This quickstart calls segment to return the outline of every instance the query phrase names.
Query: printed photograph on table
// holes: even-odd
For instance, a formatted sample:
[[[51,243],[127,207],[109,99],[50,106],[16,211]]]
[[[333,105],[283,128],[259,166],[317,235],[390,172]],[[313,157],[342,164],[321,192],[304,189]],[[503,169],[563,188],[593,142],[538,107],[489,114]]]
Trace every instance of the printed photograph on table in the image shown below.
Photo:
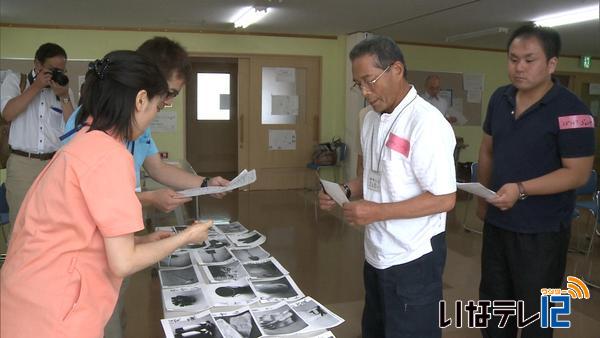
[[[268,302],[284,300],[287,301],[292,301],[300,299],[305,296],[293,280],[288,275],[280,278],[260,280],[251,280],[250,283],[256,293],[261,300],[261,302]]]
[[[218,236],[209,237],[208,239],[201,243],[188,245],[187,248],[194,249],[214,249],[228,247],[232,246],[228,239],[224,236],[219,234]]]
[[[232,244],[239,247],[252,247],[257,246],[262,244],[266,241],[266,237],[255,230],[253,230],[246,233],[240,234],[228,234],[227,237]]]
[[[241,279],[241,280],[218,284],[208,284],[202,286],[204,295],[208,298],[209,303],[215,306],[232,306],[249,305],[258,301],[258,298],[249,283],[247,279]]]
[[[243,233],[248,232],[248,229],[244,227],[241,223],[237,222],[232,222],[234,223],[219,224],[215,224],[214,227],[215,228],[219,231],[224,234],[228,234]]]
[[[251,262],[255,262],[261,260],[263,260],[270,257],[270,254],[266,251],[260,246],[249,248],[229,248],[229,250],[233,256],[243,263]]]
[[[217,326],[215,320],[209,311],[205,311],[200,313],[192,315],[166,319],[162,319],[161,322],[166,338],[175,338],[192,337],[199,338],[203,337],[220,338],[225,338]]]
[[[288,272],[275,258],[271,257],[262,261],[248,262],[243,264],[244,268],[248,274],[252,279],[260,279],[280,277],[288,274]]]
[[[159,262],[159,269],[170,268],[177,268],[191,266],[192,262],[189,252],[179,250],[174,252]]]
[[[191,285],[195,284],[199,282],[199,273],[194,265],[182,268],[166,269],[159,270],[159,276],[162,287],[166,288],[171,287],[178,287]]]
[[[206,276],[210,283],[218,283],[230,281],[248,277],[248,273],[244,269],[239,261],[235,260],[228,263],[209,265],[204,265],[200,267]]]
[[[224,247],[213,249],[197,249],[192,251],[193,255],[198,263],[202,265],[207,264],[217,264],[226,263],[234,259],[231,253]]]
[[[250,310],[257,320],[260,327],[265,334],[277,336],[297,333],[308,327],[308,325],[286,302],[281,302],[272,306],[260,308],[254,308]]]
[[[208,310],[211,306],[208,302],[207,298],[204,295],[200,287],[183,287],[181,288],[174,288],[164,289],[162,293],[163,297],[163,302],[167,311],[177,311],[198,312]]]
[[[260,329],[250,311],[248,308],[243,308],[238,310],[226,312],[214,313],[213,314],[215,321],[225,337],[230,337],[255,338],[260,337],[265,334]]]
[[[332,328],[344,322],[344,320],[310,297],[305,298],[291,304],[291,306],[302,319],[309,324],[311,330],[318,330]]]

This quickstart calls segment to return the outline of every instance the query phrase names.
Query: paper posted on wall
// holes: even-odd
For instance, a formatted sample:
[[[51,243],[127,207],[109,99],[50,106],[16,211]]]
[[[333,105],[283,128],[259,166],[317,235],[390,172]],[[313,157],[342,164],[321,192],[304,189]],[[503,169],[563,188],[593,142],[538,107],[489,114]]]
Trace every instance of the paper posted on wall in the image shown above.
[[[218,186],[200,187],[183,190],[176,192],[184,198],[205,195],[221,193],[231,191],[250,184],[256,181],[256,173],[255,169],[248,171],[245,168],[238,176],[231,180],[229,186]]]
[[[465,183],[463,183],[457,182],[457,188],[486,199],[497,197],[497,194],[493,191],[489,189],[477,182]]]

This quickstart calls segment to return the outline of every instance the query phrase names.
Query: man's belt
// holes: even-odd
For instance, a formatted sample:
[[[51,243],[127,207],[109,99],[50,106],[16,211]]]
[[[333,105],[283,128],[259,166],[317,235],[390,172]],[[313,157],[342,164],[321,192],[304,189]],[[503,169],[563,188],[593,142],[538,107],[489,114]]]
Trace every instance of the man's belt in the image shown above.
[[[49,160],[54,156],[55,152],[49,153],[38,153],[40,154],[30,153],[14,149],[11,149],[11,153],[21,156],[31,158],[42,160]]]

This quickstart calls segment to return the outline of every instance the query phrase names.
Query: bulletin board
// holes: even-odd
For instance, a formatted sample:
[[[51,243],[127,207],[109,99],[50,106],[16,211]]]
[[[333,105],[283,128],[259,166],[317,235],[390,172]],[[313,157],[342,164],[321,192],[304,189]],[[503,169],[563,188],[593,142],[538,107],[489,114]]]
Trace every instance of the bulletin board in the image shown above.
[[[67,72],[66,74],[69,79],[69,86],[74,96],[75,101],[74,105],[76,105],[79,100],[79,95],[80,87],[83,82],[83,79],[88,69],[88,65],[91,60],[67,60],[66,68]],[[11,70],[15,72],[27,74],[33,69],[33,59],[0,59],[0,69],[5,70]]]
[[[476,126],[480,126],[482,122],[482,102],[483,80],[481,82],[481,88],[478,93],[476,90],[465,90],[473,87],[473,82],[469,81],[473,78],[483,77],[481,74],[467,74],[466,81],[464,73],[437,72],[413,70],[409,70],[407,76],[408,82],[412,84],[420,95],[425,94],[425,79],[430,75],[436,75],[440,77],[441,92],[447,95],[451,94],[450,106],[450,115],[455,114],[458,118],[454,125]]]

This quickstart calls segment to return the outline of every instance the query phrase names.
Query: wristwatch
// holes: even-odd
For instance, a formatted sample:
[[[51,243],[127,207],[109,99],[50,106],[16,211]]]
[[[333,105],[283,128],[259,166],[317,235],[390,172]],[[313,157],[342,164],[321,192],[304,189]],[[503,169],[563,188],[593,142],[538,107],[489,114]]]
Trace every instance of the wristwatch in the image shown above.
[[[347,198],[350,199],[350,198],[352,194],[352,193],[348,185],[347,184],[343,184],[342,187]]]
[[[208,187],[208,183],[210,179],[210,177],[206,176],[203,180],[201,184],[201,187]]]
[[[519,191],[519,200],[523,200],[527,198],[528,196],[528,195],[522,183],[523,182],[518,182],[517,184]]]
[[[66,104],[67,103],[71,102],[70,97],[68,96],[66,97],[61,98],[61,102]]]

